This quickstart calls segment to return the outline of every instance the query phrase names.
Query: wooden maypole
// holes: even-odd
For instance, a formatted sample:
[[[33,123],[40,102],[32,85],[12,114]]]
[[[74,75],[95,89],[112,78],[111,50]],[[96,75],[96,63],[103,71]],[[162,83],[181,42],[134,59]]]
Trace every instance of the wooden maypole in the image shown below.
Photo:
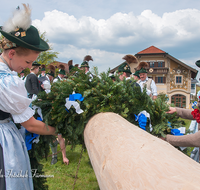
[[[200,165],[168,143],[152,135],[129,122],[119,115],[114,113],[106,112],[108,113],[100,113],[92,117],[86,126],[84,133],[85,142],[90,159],[101,190],[166,190],[171,189],[175,190],[180,189],[188,190],[189,189],[193,190],[200,189]]]

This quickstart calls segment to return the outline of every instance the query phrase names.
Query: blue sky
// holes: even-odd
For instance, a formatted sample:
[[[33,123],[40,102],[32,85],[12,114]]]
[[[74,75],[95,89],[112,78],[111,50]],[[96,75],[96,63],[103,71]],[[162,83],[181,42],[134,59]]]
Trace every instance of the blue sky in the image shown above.
[[[109,67],[112,69],[123,62],[122,57],[127,54],[134,54],[153,45],[166,52],[176,58],[198,70],[198,67],[195,66],[195,61],[200,59],[200,0],[170,0],[166,1],[158,0],[142,0],[138,1],[132,0],[102,0],[98,1],[86,0],[79,1],[75,0],[24,0],[24,3],[29,3],[32,9],[32,24],[38,28],[42,32],[46,32],[46,37],[55,51],[59,52],[57,61],[67,62],[72,59],[75,64],[81,64],[85,55],[89,54],[93,57],[94,61],[90,63],[90,67],[97,66],[100,72],[107,71]],[[11,17],[13,11],[18,5],[23,6],[19,0],[4,1],[0,9],[0,25],[3,25],[5,21]]]

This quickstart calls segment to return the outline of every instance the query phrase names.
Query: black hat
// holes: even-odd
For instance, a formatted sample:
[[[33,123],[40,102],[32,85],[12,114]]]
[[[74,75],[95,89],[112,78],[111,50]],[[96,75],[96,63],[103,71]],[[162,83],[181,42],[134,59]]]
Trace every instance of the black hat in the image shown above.
[[[196,66],[200,67],[200,60],[198,60],[195,62]]]
[[[40,66],[42,64],[37,63],[39,62],[34,61],[32,64],[32,66]]]

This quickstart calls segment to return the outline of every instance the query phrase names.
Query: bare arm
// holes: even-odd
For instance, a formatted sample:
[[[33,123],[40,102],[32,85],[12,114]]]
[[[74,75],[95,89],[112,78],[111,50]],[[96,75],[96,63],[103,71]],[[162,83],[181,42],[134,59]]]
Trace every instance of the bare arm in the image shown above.
[[[64,137],[63,139],[61,134],[58,134],[58,140],[60,145],[61,151],[62,149],[63,162],[68,165],[69,163],[69,161],[66,156],[66,150]]]
[[[41,122],[42,121],[37,120],[33,117],[31,117],[28,121],[21,123],[22,126],[26,128],[29,132],[35,133],[41,135],[56,135],[55,132],[55,128],[50,126],[46,126],[45,123]]]
[[[157,96],[153,96],[153,100],[157,99]]]

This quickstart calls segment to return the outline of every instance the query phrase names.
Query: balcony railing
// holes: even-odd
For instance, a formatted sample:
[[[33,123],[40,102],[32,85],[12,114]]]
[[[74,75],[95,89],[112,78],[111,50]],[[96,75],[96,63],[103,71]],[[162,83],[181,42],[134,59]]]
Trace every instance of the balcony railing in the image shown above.
[[[167,74],[169,70],[169,68],[163,67],[152,67],[148,69],[147,68],[148,73],[153,74]]]

